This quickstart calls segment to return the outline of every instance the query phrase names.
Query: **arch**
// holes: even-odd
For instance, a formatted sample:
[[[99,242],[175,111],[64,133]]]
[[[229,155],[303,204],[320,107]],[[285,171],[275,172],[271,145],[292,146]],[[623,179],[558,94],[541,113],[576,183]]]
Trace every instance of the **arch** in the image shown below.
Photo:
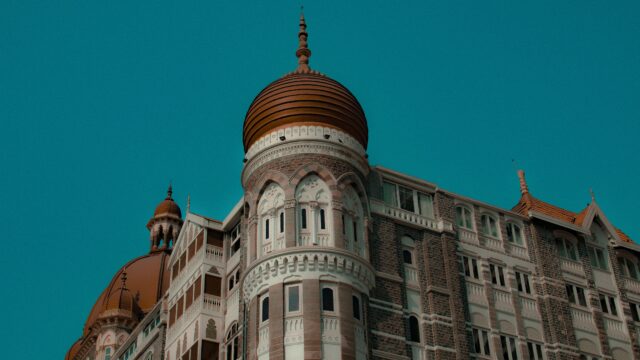
[[[366,232],[364,220],[365,212],[364,208],[362,204],[362,200],[353,186],[349,185],[342,190],[342,203],[343,207],[342,212],[342,229],[340,232],[344,240],[345,249],[356,252],[359,256],[364,256],[365,240],[365,232]]]
[[[353,188],[360,199],[360,201],[363,206],[365,216],[370,216],[369,200],[368,195],[366,191],[366,187],[360,178],[353,172],[348,172],[343,174],[337,179],[338,185],[338,190],[342,193],[346,188],[350,186]]]
[[[252,200],[249,203],[253,209],[256,207],[258,202],[264,191],[270,183],[275,183],[279,185],[286,193],[289,188],[291,188],[289,180],[285,174],[279,171],[272,169],[270,169],[260,176],[259,180],[256,181],[253,188],[258,190],[257,194],[250,192]],[[291,198],[292,194],[291,192],[290,196]]]
[[[611,350],[612,357],[613,359],[622,360],[632,359],[632,357],[627,350],[626,350],[622,348],[618,347]]]
[[[502,332],[507,334],[514,335],[516,334],[516,329],[515,327],[510,321],[506,320],[500,320],[499,323],[499,327],[501,331]]]
[[[333,197],[330,189],[324,180],[314,173],[304,177],[297,185],[295,190],[297,226],[297,235],[298,245],[305,246],[312,245],[329,246],[333,246],[333,212],[332,205]]]
[[[401,243],[403,246],[414,247],[415,247],[415,241],[411,236],[407,235],[403,235],[401,238]]]
[[[324,166],[316,163],[312,163],[301,166],[297,169],[289,179],[289,183],[294,187],[297,187],[301,181],[305,178],[310,175],[316,175],[326,183],[330,189],[334,191],[337,190],[337,181],[330,170]]]
[[[258,256],[263,256],[274,250],[284,247],[284,241],[277,241],[282,239],[284,232],[278,232],[278,222],[279,214],[283,212],[285,200],[284,192],[281,186],[274,182],[269,182],[261,192],[257,207],[258,223],[258,232],[257,236],[258,252]]]
[[[407,339],[412,342],[417,342],[417,343],[421,342],[420,339],[420,329],[418,320],[416,316],[412,315],[411,314],[408,318],[408,327],[409,329]]]
[[[474,231],[475,227],[474,214],[472,207],[463,203],[455,203],[455,221],[457,226],[473,231]]]
[[[261,322],[264,322],[269,320],[269,296],[267,295],[263,297],[261,301],[261,314],[260,318]]]
[[[578,346],[579,350],[590,354],[598,354],[599,352],[598,346],[592,341],[587,339],[580,339],[582,340],[578,340]]]
[[[476,325],[484,327],[490,327],[489,322],[486,316],[483,314],[479,312],[472,312],[470,316],[473,324]]]
[[[540,342],[544,342],[540,332],[536,329],[532,327],[526,327],[525,330],[526,337],[532,340],[538,341]]]

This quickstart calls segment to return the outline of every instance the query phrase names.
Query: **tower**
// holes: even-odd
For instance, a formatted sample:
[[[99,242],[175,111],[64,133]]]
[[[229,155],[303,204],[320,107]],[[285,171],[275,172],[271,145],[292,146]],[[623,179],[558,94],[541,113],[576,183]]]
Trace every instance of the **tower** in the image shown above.
[[[150,238],[151,244],[150,251],[160,251],[172,248],[181,228],[183,222],[180,208],[175,202],[172,197],[173,192],[171,184],[169,185],[166,198],[157,206],[152,217],[147,223],[147,227],[150,232]]]
[[[243,296],[247,309],[246,351],[249,359],[319,358],[364,358],[367,351],[365,336],[366,320],[365,305],[375,280],[374,271],[369,261],[368,230],[369,207],[364,183],[370,168],[366,156],[368,132],[365,114],[357,99],[346,87],[310,67],[305,18],[301,15],[297,55],[298,65],[294,71],[273,82],[257,95],[246,114],[243,131],[245,163],[241,178],[244,192],[245,263]]]

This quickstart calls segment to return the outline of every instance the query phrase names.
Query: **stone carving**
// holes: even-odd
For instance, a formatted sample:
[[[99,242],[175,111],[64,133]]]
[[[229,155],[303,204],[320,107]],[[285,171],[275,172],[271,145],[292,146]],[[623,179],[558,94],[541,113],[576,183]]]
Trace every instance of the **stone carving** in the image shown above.
[[[217,330],[215,321],[213,319],[209,319],[207,323],[206,332],[205,334],[206,338],[211,339],[215,339],[217,336]]]
[[[303,179],[299,184],[296,189],[296,199],[300,202],[310,202],[315,201],[321,203],[329,203],[330,197],[330,192],[328,187],[321,178],[315,175],[310,175]]]

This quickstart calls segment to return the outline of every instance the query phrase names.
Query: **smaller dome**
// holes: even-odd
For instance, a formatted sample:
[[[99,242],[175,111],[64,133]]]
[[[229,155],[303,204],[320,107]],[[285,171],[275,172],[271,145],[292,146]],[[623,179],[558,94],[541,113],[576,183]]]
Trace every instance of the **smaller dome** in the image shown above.
[[[177,204],[172,198],[172,186],[170,185],[167,192],[167,196],[156,208],[154,212],[154,217],[165,214],[177,216],[178,218],[182,218],[181,209]]]
[[[99,317],[118,316],[116,315],[133,317],[141,312],[137,299],[126,286],[127,275],[126,270],[121,273],[121,287],[114,289],[109,293],[104,306],[103,311]]]

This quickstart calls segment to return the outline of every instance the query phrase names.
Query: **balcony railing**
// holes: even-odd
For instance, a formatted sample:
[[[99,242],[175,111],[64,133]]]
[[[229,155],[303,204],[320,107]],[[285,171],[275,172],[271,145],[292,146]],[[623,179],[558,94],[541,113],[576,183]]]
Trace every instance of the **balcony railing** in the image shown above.
[[[561,265],[561,269],[564,271],[572,273],[577,275],[581,275],[584,276],[584,270],[581,263],[567,259],[562,258],[560,259]]]
[[[636,280],[632,278],[626,277],[624,280],[625,286],[628,292],[629,291],[638,294],[640,294],[640,281]]]
[[[572,306],[570,310],[572,316],[573,324],[575,328],[593,331],[595,327],[593,316],[591,312],[585,309],[581,309],[573,307]]]
[[[605,330],[609,336],[614,338],[621,339],[628,339],[626,328],[621,320],[612,318],[605,316],[603,316]]]
[[[207,260],[219,262],[223,262],[223,254],[224,256],[223,248],[207,244],[206,249],[206,256]]]
[[[474,232],[471,230],[466,229],[458,227],[458,237],[462,242],[471,243],[469,244],[479,245],[478,235]]]
[[[209,311],[218,312],[221,310],[221,298],[218,296],[208,294],[204,294],[204,309]]]
[[[529,255],[527,249],[527,248],[518,245],[512,244],[510,244],[509,249],[509,253],[514,256],[526,259],[529,259]]]
[[[520,304],[523,316],[525,316],[531,318],[536,318],[536,319],[540,317],[540,315],[538,311],[537,304],[536,300],[526,297],[521,296],[519,299]]]
[[[483,304],[486,304],[487,300],[486,298],[484,286],[480,284],[478,284],[471,282],[466,282],[466,287],[468,299],[471,302]]]
[[[445,230],[451,230],[451,226],[445,226],[434,219],[431,219],[420,215],[413,212],[390,206],[381,201],[371,200],[372,211],[374,212],[382,214],[403,222],[423,228],[426,228],[438,231]]]
[[[409,283],[414,284],[418,284],[418,273],[417,269],[411,266],[406,265],[404,266],[405,280]]]

